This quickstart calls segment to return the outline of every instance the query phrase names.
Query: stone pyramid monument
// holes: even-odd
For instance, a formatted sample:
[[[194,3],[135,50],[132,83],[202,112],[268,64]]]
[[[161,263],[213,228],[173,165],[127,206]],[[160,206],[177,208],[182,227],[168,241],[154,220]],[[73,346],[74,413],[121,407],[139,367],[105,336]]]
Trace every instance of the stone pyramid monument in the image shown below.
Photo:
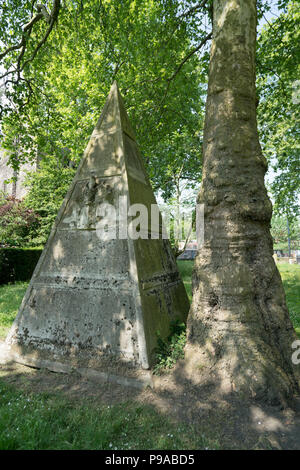
[[[189,302],[168,240],[163,238],[161,218],[155,226],[153,214],[159,213],[155,198],[140,155],[133,132],[116,83],[112,87],[99,120],[92,134],[76,174],[59,212],[48,241],[37,265],[15,321],[6,340],[9,356],[15,360],[26,364],[47,367],[54,370],[68,371],[72,367],[84,370],[109,371],[128,376],[126,368],[133,366],[148,369],[153,364],[154,350],[157,345],[157,331],[164,339],[168,334],[171,319],[185,321],[189,308]],[[119,207],[127,201],[129,207],[135,204],[142,204],[147,210],[148,215],[141,230],[140,237],[135,239],[126,233],[126,224],[134,219]],[[109,212],[109,223],[103,229],[104,211],[105,207],[118,207],[120,214],[116,224]]]

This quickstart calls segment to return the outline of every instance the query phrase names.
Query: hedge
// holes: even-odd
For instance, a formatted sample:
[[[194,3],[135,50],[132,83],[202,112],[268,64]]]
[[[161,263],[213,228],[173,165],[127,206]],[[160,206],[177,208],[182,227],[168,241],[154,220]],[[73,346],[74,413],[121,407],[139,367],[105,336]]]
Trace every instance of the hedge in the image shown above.
[[[42,252],[42,248],[0,248],[0,285],[10,283],[8,282],[22,281],[26,281],[30,280],[36,265]]]

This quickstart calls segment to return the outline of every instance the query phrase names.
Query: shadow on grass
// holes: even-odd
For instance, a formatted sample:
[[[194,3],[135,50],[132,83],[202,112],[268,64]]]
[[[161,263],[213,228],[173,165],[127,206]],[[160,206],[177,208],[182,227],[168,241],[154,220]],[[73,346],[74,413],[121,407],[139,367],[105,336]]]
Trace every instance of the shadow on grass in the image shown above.
[[[66,375],[52,373],[44,371],[19,369],[15,366],[2,366],[0,385],[0,449],[118,449],[215,449],[219,447],[216,441],[205,437],[199,430],[187,423],[175,423],[171,416],[167,416],[148,403],[136,402],[136,392],[119,387],[82,381],[76,374]],[[42,392],[43,388],[48,391]]]

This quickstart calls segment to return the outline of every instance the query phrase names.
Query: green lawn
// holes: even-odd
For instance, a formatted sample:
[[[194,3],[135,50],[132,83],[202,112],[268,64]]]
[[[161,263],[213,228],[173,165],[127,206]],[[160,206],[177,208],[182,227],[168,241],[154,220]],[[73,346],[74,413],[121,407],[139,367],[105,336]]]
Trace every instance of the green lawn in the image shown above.
[[[215,449],[218,445],[213,441],[205,438],[200,431],[188,426],[175,424],[163,415],[155,411],[152,407],[131,402],[111,406],[95,404],[92,399],[84,399],[82,404],[58,394],[32,394],[20,391],[0,380],[0,450],[31,449],[37,450],[44,449],[125,449]]]
[[[0,286],[0,339],[4,339],[17,314],[18,309],[20,305],[28,284],[27,282],[18,282],[14,284]]]
[[[192,276],[192,272],[194,261],[186,260],[178,260],[177,263],[181,276],[183,281],[190,301],[192,300],[192,284],[191,280]]]

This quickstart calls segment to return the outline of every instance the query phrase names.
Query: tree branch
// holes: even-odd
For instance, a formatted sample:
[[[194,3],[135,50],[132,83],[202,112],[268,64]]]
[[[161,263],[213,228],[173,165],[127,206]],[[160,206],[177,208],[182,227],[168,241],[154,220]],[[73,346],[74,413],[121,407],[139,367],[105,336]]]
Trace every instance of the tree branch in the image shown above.
[[[206,42],[212,38],[212,32],[210,32],[201,42],[200,44],[190,51],[190,52],[182,61],[178,66],[172,75],[168,80],[169,83],[174,79],[183,66],[189,59],[192,55],[199,51],[206,43]]]
[[[175,27],[169,37],[165,43],[165,45],[167,45],[175,33],[176,31],[180,26],[183,23],[184,19],[192,15],[203,8],[204,10],[204,8],[209,1],[210,0],[203,0],[203,1],[194,6],[187,10],[177,17],[178,21],[176,23]]]
[[[189,60],[192,55],[199,51],[206,43],[206,42],[212,38],[212,32],[210,32],[200,43],[200,44],[191,50],[188,54],[177,67],[173,73],[167,80],[168,83],[163,97],[161,101],[160,106],[161,107],[165,100],[170,87],[172,81],[180,71],[185,63]]]
[[[205,7],[209,0],[204,0],[202,1],[196,5],[192,7],[188,10],[184,12],[180,15],[179,14],[179,18],[184,18],[203,8]]]
[[[52,11],[49,13],[44,5],[38,4],[37,7],[37,12],[23,28],[23,31],[21,41],[17,44],[8,48],[2,53],[0,55],[0,61],[8,54],[13,51],[21,49],[20,53],[17,59],[17,65],[16,69],[8,71],[0,77],[3,78],[8,75],[17,72],[19,77],[26,64],[34,59],[38,51],[41,47],[46,41],[53,28],[54,25],[57,20],[60,8],[61,0],[53,0]],[[34,24],[42,19],[46,19],[45,20],[49,25],[41,41],[37,45],[31,57],[24,62],[21,67],[21,62],[25,53],[27,45],[28,40],[32,32]]]
[[[177,67],[173,73],[167,80],[167,86],[165,90],[165,92],[160,102],[156,107],[155,105],[155,111],[157,111],[161,110],[159,118],[160,120],[162,116],[164,111],[162,108],[166,98],[172,81],[180,71],[185,63],[189,60],[191,56],[200,50],[206,43],[206,42],[212,38],[212,32],[210,32],[200,43],[199,45],[192,49]],[[154,125],[150,129],[150,133],[154,126]]]
[[[39,50],[47,40],[47,39],[51,32],[57,20],[59,12],[60,6],[60,0],[54,0],[53,3],[53,7],[51,13],[49,17],[49,26],[42,39],[38,44],[35,49],[31,57],[24,62],[20,70],[21,71],[23,70],[26,65],[30,62],[34,60],[35,57]]]
[[[120,63],[116,64],[113,74],[113,76],[111,82],[115,82],[113,81],[115,80],[118,73],[123,64],[127,61],[124,60]]]

